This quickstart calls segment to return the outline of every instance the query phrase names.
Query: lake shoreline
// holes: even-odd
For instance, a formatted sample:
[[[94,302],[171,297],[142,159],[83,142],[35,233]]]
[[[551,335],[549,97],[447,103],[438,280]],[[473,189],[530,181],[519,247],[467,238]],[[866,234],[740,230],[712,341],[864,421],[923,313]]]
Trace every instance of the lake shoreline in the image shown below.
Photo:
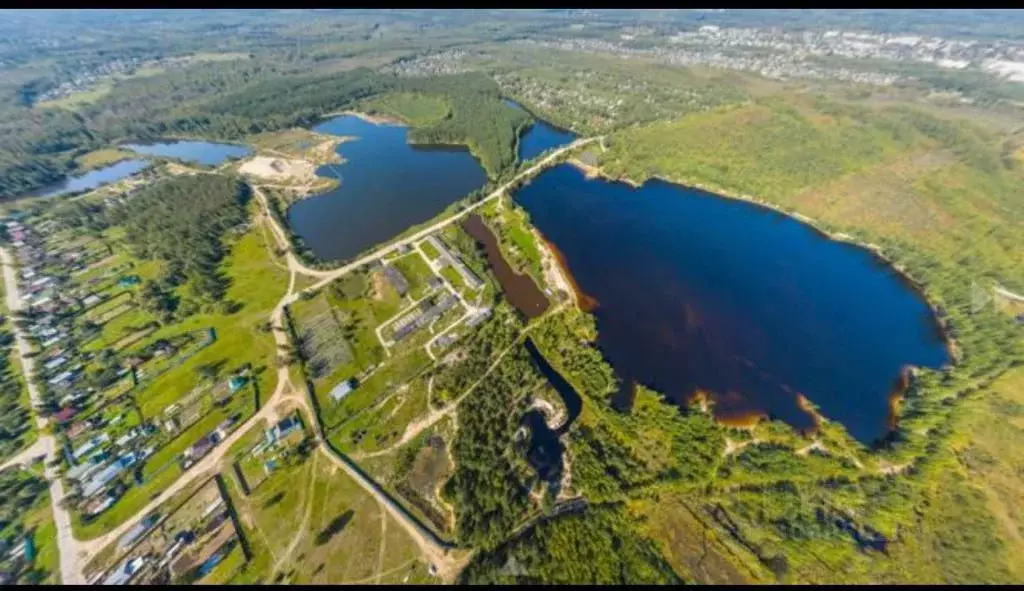
[[[353,116],[375,125],[396,125],[410,127],[409,124],[396,117],[386,115],[366,113],[366,112],[351,110],[344,110],[327,114],[322,119],[326,121],[341,116]]]
[[[902,265],[887,256],[882,247],[876,244],[861,241],[846,233],[831,231],[820,226],[817,220],[794,211],[788,211],[777,205],[750,195],[735,192],[698,182],[679,181],[659,175],[651,175],[641,183],[627,177],[616,177],[607,173],[600,167],[586,164],[575,158],[570,158],[566,162],[584,173],[586,180],[601,179],[612,182],[623,183],[635,189],[641,189],[648,180],[656,180],[685,189],[696,189],[715,196],[743,202],[771,210],[791,218],[805,225],[823,237],[832,241],[857,247],[866,250],[876,259],[895,271],[897,275],[925,301],[942,330],[942,336],[947,352],[956,363],[960,358],[960,350],[957,342],[950,334],[950,328],[927,290],[927,283],[916,278]]]
[[[859,248],[865,251],[875,260],[893,272],[902,283],[919,297],[929,309],[932,319],[940,330],[939,338],[950,360],[946,367],[955,366],[961,359],[960,347],[952,333],[952,329],[929,290],[928,284],[912,275],[906,267],[886,255],[882,247],[877,244],[861,241],[846,233],[832,231],[822,227],[818,221],[795,211],[791,212],[775,204],[750,195],[729,190],[699,182],[672,179],[659,175],[651,175],[641,182],[625,176],[616,177],[607,173],[599,166],[589,165],[572,156],[566,162],[581,172],[587,181],[598,180],[624,184],[635,190],[640,190],[648,181],[655,180],[684,189],[697,190],[718,197],[743,202],[779,213],[795,220],[822,237],[834,242]],[[909,365],[893,378],[897,386],[889,393],[887,398],[889,413],[886,421],[894,429],[899,423],[899,409],[913,377],[922,369],[917,366]],[[732,427],[731,421],[715,419],[721,424]],[[810,415],[817,418],[821,415],[816,411]]]

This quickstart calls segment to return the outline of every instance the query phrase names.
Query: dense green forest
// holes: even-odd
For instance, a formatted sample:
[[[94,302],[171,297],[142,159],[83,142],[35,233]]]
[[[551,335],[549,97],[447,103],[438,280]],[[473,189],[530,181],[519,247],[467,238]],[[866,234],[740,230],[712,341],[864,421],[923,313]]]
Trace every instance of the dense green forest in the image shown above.
[[[40,541],[35,524],[30,523],[32,510],[42,506],[44,511],[50,510],[42,501],[47,498],[47,482],[34,474],[14,467],[0,471],[0,539],[6,548],[12,548],[23,543],[26,537],[32,537],[38,553]],[[11,560],[6,549],[0,562],[0,570],[10,574],[18,584],[40,584],[49,574],[38,561],[26,562]]]
[[[403,79],[361,68],[334,74],[290,75],[273,63],[244,60],[240,62],[206,64],[158,77],[127,80],[118,87],[118,91],[74,113],[59,109],[32,109],[9,107],[0,113],[0,194],[14,197],[76,171],[74,157],[101,146],[124,140],[149,140],[170,136],[193,136],[214,139],[236,140],[255,133],[311,125],[328,113],[356,106],[363,99],[402,91],[441,98],[452,105],[450,116],[428,126],[414,128],[409,140],[419,143],[467,144],[492,178],[515,164],[515,137],[530,121],[529,116],[502,103],[498,86],[483,74],[465,74],[419,79]]]
[[[524,457],[511,453],[514,435],[519,427],[530,385],[536,385],[541,377],[536,371],[524,347],[515,345],[502,362],[459,407],[458,432],[452,451],[456,469],[444,488],[444,495],[455,507],[458,540],[462,543],[483,548],[494,548],[506,538],[526,515],[530,503],[527,479],[530,472]],[[488,331],[475,340],[502,338],[501,321],[492,320],[487,324],[498,330]],[[488,360],[487,354],[477,354],[475,350],[472,358]],[[456,370],[457,375],[474,375]]]
[[[458,75],[418,79],[402,79],[398,86],[401,90],[448,97],[452,106],[452,114],[440,122],[426,127],[412,129],[409,138],[412,142],[430,144],[466,144],[480,160],[489,177],[493,178],[516,163],[515,147],[516,137],[532,121],[528,114],[502,103],[499,88],[495,82],[483,74],[470,73]]]
[[[227,280],[219,270],[219,265],[225,254],[223,238],[226,231],[246,221],[249,192],[248,186],[231,177],[216,175],[198,175],[173,178],[151,185],[132,198],[114,219],[125,227],[125,240],[138,257],[164,262],[163,287],[152,283],[145,285],[141,295],[145,304],[157,310],[165,310],[173,306],[173,298],[166,292],[169,287],[187,283],[200,301],[211,302],[222,300],[228,286]]]
[[[677,584],[682,582],[661,556],[651,541],[637,534],[620,506],[599,506],[542,521],[497,550],[477,555],[460,577],[464,584],[582,584],[605,585],[640,584]]]
[[[24,446],[26,437],[30,434],[33,426],[23,386],[10,361],[10,354],[14,340],[11,332],[0,329],[0,458],[8,458]]]

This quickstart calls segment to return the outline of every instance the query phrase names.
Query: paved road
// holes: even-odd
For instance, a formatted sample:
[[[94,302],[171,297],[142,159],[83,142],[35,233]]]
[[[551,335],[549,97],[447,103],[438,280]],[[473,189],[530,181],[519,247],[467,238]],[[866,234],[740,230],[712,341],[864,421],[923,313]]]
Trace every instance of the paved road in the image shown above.
[[[56,445],[53,437],[46,430],[47,420],[36,412],[35,421],[40,434],[36,446],[47,456],[45,475],[50,484],[49,489],[53,514],[57,532],[57,540],[60,558],[61,581],[65,584],[81,584],[85,582],[82,576],[82,565],[77,544],[72,532],[70,514],[63,506],[64,488],[56,468],[50,466],[50,460],[55,459]],[[14,325],[14,330],[18,351],[31,401],[35,408],[41,407],[42,400],[33,377],[34,360],[31,356],[31,346],[23,330]],[[0,248],[8,309],[12,316],[23,307],[18,286],[15,261],[9,249]]]

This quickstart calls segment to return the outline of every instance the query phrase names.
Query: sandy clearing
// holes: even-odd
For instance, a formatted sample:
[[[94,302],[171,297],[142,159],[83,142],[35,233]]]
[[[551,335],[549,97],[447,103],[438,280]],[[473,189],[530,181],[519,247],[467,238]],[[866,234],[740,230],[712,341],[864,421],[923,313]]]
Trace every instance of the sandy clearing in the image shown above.
[[[255,156],[240,166],[241,173],[258,177],[262,179],[277,180],[292,180],[300,182],[309,182],[315,178],[315,166],[310,162],[305,160],[262,156]]]

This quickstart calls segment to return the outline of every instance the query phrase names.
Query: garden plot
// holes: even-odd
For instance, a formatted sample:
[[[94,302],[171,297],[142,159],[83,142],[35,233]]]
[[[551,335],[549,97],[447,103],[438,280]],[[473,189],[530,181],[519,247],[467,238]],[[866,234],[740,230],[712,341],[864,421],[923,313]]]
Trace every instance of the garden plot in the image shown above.
[[[125,552],[112,568],[93,581],[105,584],[179,584],[192,582],[202,578],[239,546],[247,556],[246,545],[231,515],[230,498],[224,494],[220,480],[216,477],[211,479],[165,517],[158,512],[150,515],[118,540],[115,552]]]
[[[331,374],[336,367],[350,363],[353,359],[352,347],[344,335],[344,329],[338,321],[335,314],[326,301],[321,300],[312,315],[302,321],[299,337],[299,341],[303,356],[307,361],[312,380],[318,379]]]

